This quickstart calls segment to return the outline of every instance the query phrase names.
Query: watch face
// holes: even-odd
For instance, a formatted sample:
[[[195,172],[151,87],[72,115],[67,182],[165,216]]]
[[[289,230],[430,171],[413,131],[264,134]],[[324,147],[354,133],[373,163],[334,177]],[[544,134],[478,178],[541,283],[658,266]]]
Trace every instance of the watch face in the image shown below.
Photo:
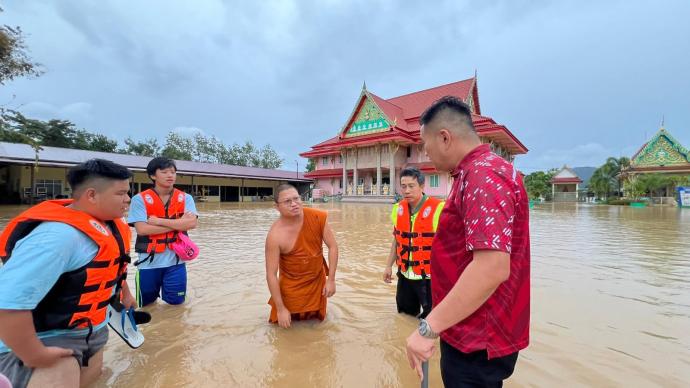
[[[426,321],[422,320],[420,323],[419,328],[420,334],[423,336],[425,336],[429,334],[429,327]]]

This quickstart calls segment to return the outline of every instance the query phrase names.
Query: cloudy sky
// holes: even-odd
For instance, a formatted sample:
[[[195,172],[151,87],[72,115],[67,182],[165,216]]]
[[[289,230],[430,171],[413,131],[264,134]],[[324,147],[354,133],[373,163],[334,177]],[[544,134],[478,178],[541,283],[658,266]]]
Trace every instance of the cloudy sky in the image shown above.
[[[663,114],[667,128],[686,148],[690,145],[690,3],[686,1],[464,1],[429,2],[364,0],[360,1],[135,1],[18,0],[2,2],[1,23],[23,27],[32,58],[43,65],[46,72],[41,78],[16,80],[0,88],[0,103],[36,118],[65,118],[88,130],[104,133],[117,139],[155,137],[162,139],[172,129],[188,134],[199,129],[228,143],[251,140],[260,145],[270,143],[285,159],[285,168],[294,168],[299,153],[337,133],[353,108],[364,80],[371,91],[386,98],[468,78],[477,70],[482,112],[507,126],[531,150],[516,163],[526,172],[562,166],[599,166],[607,156],[629,156],[657,131]]]

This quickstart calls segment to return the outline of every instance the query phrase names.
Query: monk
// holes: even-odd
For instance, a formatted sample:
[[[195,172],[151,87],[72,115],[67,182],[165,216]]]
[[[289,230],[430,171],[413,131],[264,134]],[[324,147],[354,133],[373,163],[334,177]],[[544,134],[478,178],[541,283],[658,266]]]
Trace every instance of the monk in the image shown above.
[[[283,328],[290,328],[292,320],[318,319],[324,321],[326,314],[327,299],[336,293],[335,276],[338,260],[338,247],[333,233],[327,222],[327,213],[316,209],[303,207],[299,193],[293,185],[283,184],[277,187],[274,198],[276,207],[281,217],[273,223],[267,235],[265,248],[266,264],[266,277],[271,297],[268,303],[272,306],[269,322],[276,323]],[[323,242],[328,248],[328,265],[326,264],[323,252]]]

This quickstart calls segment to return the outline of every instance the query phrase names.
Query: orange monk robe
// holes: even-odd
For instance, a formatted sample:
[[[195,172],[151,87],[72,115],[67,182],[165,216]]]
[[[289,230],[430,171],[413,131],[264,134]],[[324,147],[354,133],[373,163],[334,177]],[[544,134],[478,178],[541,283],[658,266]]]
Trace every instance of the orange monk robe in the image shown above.
[[[282,299],[286,308],[291,312],[293,320],[308,319],[316,318],[324,321],[326,314],[327,298],[323,295],[328,269],[323,253],[323,234],[327,216],[326,212],[310,208],[304,208],[304,218],[302,227],[292,250],[280,256],[279,271],[278,277]],[[277,309],[272,298],[267,302],[272,306],[269,322],[278,323]]]

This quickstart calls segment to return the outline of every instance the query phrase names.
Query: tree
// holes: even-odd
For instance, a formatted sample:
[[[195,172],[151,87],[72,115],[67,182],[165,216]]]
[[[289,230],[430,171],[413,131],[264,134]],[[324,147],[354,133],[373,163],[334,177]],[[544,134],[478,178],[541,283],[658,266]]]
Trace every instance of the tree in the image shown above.
[[[524,181],[526,190],[527,190],[529,198],[533,199],[542,198],[551,199],[552,191],[552,187],[551,180],[558,170],[552,169],[546,172],[542,171],[534,172],[526,176]]]
[[[595,170],[589,182],[589,189],[596,194],[597,198],[607,198],[609,194],[613,191],[613,180],[608,169],[601,167]]]
[[[117,145],[117,141],[97,133],[92,133],[82,129],[76,129],[75,125],[67,120],[60,120],[54,119],[47,122],[26,117],[19,112],[5,109],[0,116],[0,141],[23,143],[31,145],[36,144],[43,146],[47,146],[87,150],[107,152],[115,152]]]
[[[605,198],[612,194],[621,195],[621,190],[623,187],[623,179],[621,172],[630,166],[630,159],[626,157],[617,158],[609,157],[604,164],[594,171],[589,184],[590,189],[600,198]]]
[[[673,191],[680,186],[690,185],[690,176],[678,175],[668,175],[656,173],[654,174],[647,174],[632,176],[625,183],[625,190],[631,198],[639,198],[643,196],[658,197],[663,196],[662,190],[667,190],[666,195],[670,196],[674,195]]]
[[[81,131],[85,139],[89,145],[88,149],[95,151],[106,152],[113,153],[117,151],[118,142],[102,134],[97,134],[89,133],[85,131]]]
[[[306,172],[311,172],[315,170],[315,162],[313,158],[309,158],[305,169]]]
[[[260,164],[258,167],[269,169],[275,169],[281,166],[284,160],[280,157],[278,153],[267,143],[265,146],[261,148],[259,152],[260,156]]]
[[[165,145],[160,155],[173,159],[180,160],[193,160],[192,151],[194,147],[191,139],[184,137],[173,131],[172,131],[167,134]]]
[[[20,27],[13,27],[6,25],[0,26],[0,85],[4,85],[8,81],[10,81],[18,77],[37,77],[43,73],[39,64],[31,61],[27,53],[27,48],[24,42],[24,37]]]
[[[160,147],[156,138],[150,138],[143,140],[145,141],[138,142],[129,137],[124,140],[125,147],[120,149],[118,152],[125,154],[137,155],[140,156],[155,157],[159,155]]]

